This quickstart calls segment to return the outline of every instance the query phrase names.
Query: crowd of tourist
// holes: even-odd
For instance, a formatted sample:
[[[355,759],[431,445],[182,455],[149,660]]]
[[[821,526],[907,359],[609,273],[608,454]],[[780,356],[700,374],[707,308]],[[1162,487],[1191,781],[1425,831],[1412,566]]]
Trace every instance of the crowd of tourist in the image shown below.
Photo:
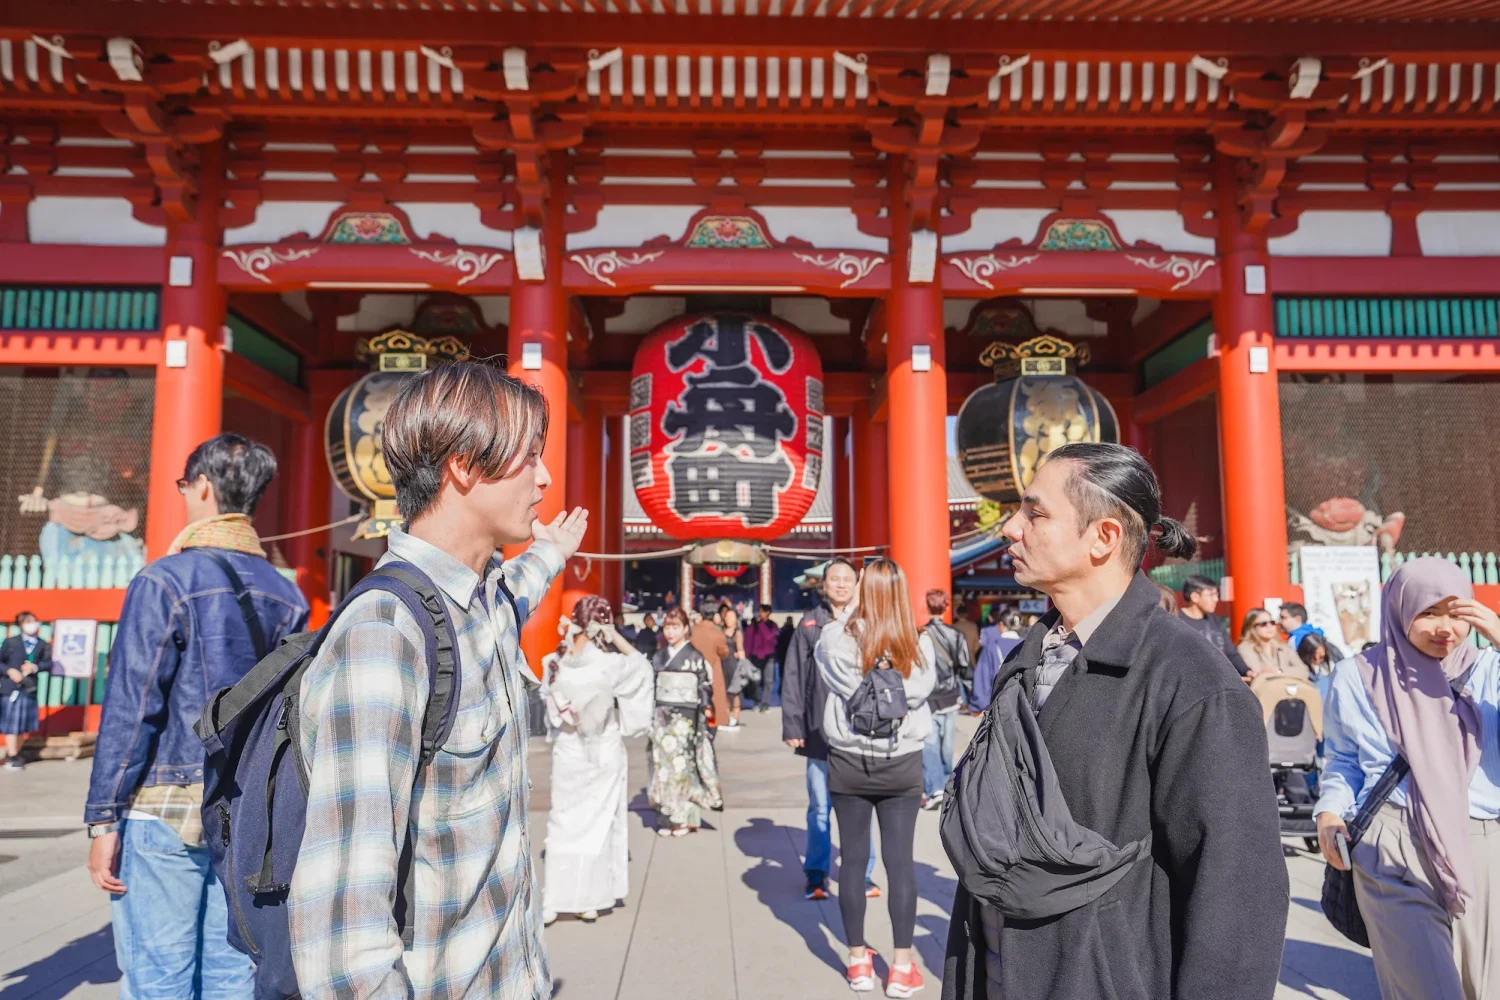
[[[266,447],[227,433],[198,447],[178,483],[189,523],[169,552],[131,581],[116,638],[86,812],[92,881],[110,895],[123,996],[537,998],[552,994],[544,927],[565,915],[591,923],[629,895],[628,738],[645,736],[655,833],[669,842],[694,835],[725,802],[717,756],[779,697],[781,738],[805,763],[807,806],[803,896],[829,897],[835,818],[842,852],[836,888],[851,990],[877,989],[876,946],[864,932],[868,899],[885,896],[892,932],[883,990],[901,999],[925,988],[913,948],[917,901],[914,835],[923,807],[933,812],[958,880],[942,974],[945,999],[1273,996],[1280,967],[1289,889],[1258,687],[1290,677],[1317,687],[1324,759],[1312,810],[1331,881],[1349,872],[1384,998],[1500,998],[1500,966],[1489,961],[1500,897],[1500,653],[1473,645],[1472,634],[1500,644],[1500,622],[1453,563],[1431,558],[1406,562],[1384,586],[1380,641],[1346,658],[1295,603],[1249,611],[1232,637],[1215,582],[1198,576],[1167,595],[1139,570],[1148,551],[1190,559],[1196,541],[1162,512],[1158,480],[1139,453],[1116,445],[1070,444],[1051,452],[1003,528],[1016,580],[1050,599],[1039,620],[997,606],[986,620],[934,589],[918,622],[902,568],[887,558],[828,562],[816,606],[794,621],[717,602],[647,614],[635,629],[601,596],[584,596],[558,624],[557,650],[543,661],[539,690],[553,764],[540,885],[531,859],[526,668],[519,631],[585,535],[587,511],[534,516],[550,477],[540,455],[548,414],[538,390],[485,364],[451,363],[405,380],[384,421],[384,453],[404,520],[376,569],[312,636],[302,595],[270,565],[250,518],[276,467]],[[0,731],[35,727],[34,676],[51,658],[30,614],[0,647]],[[959,714],[982,715],[969,749],[960,748]],[[887,884],[874,881],[876,826]]]

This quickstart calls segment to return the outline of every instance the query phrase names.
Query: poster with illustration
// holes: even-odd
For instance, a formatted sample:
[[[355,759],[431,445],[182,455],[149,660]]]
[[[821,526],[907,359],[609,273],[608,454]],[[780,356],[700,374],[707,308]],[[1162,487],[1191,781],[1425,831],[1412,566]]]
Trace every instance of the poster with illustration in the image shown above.
[[[1300,550],[1302,586],[1310,623],[1322,629],[1328,639],[1351,654],[1359,651],[1366,643],[1378,641],[1380,633],[1380,597],[1381,589],[1379,552],[1376,546],[1327,546],[1307,545]]]
[[[92,677],[96,668],[97,621],[81,619],[59,619],[54,622],[52,641],[52,657],[62,676],[77,679],[86,679]]]

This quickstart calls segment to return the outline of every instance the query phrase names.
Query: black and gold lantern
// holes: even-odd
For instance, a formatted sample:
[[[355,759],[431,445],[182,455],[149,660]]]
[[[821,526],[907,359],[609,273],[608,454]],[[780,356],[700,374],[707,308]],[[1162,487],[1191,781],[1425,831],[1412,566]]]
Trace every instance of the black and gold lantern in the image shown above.
[[[396,507],[394,486],[383,456],[383,424],[388,410],[404,379],[439,362],[464,360],[469,356],[466,346],[455,337],[426,338],[401,330],[395,330],[356,343],[356,356],[370,361],[373,371],[341,393],[332,406],[324,429],[329,467],[342,492],[365,506],[368,517],[355,530],[354,538],[380,538],[403,522]]]
[[[1065,444],[1084,441],[1109,442],[1118,441],[1118,420],[1108,401],[1074,374],[1076,367],[1088,361],[1087,345],[1076,345],[1047,334],[1015,345],[1001,342],[991,343],[981,355],[980,362],[994,369],[996,381],[971,394],[960,409],[956,428],[957,448],[964,473],[975,492],[1002,505],[1016,503],[1032,479],[1041,460],[1050,451]]]

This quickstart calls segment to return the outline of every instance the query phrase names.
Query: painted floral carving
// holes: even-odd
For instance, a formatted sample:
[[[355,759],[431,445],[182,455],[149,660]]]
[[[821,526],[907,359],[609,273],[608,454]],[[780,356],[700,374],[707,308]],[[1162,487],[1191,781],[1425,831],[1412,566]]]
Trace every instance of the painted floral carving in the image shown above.
[[[886,262],[883,257],[877,256],[862,256],[840,251],[835,257],[797,253],[793,254],[796,259],[820,268],[832,270],[847,279],[840,284],[840,288],[846,288],[864,279],[878,266]]]
[[[335,244],[368,245],[406,245],[413,241],[398,218],[390,213],[348,213],[339,217],[330,228],[323,242]]]
[[[221,254],[235,263],[242,271],[259,281],[269,284],[271,279],[265,273],[276,265],[290,263],[311,257],[317,252],[317,246],[294,250],[278,250],[268,246],[242,250],[226,249]]]
[[[1159,271],[1179,280],[1171,287],[1172,292],[1178,290],[1196,281],[1209,268],[1216,264],[1215,259],[1208,257],[1198,257],[1188,258],[1173,254],[1164,260],[1155,256],[1145,257],[1126,254],[1126,259],[1132,263],[1155,271]]]
[[[970,280],[983,287],[993,289],[993,285],[988,279],[1003,271],[1020,267],[1040,259],[1040,254],[1016,255],[1002,258],[990,253],[967,257],[960,256],[950,258],[950,262]]]
[[[1051,224],[1037,249],[1056,251],[1119,251],[1121,247],[1109,227],[1104,222],[1082,219],[1059,219]]]
[[[597,254],[579,253],[569,255],[569,259],[578,264],[590,277],[612,287],[617,283],[609,276],[620,270],[646,263],[661,257],[664,252],[639,253],[623,256],[612,250]]]
[[[697,222],[685,243],[686,247],[692,249],[770,249],[773,245],[758,222],[750,217],[707,215]]]
[[[505,255],[499,252],[487,253],[479,253],[465,249],[449,251],[429,251],[413,247],[410,252],[420,258],[444,266],[456,268],[464,276],[458,280],[457,285],[464,285],[484,275],[496,264],[504,259]]]

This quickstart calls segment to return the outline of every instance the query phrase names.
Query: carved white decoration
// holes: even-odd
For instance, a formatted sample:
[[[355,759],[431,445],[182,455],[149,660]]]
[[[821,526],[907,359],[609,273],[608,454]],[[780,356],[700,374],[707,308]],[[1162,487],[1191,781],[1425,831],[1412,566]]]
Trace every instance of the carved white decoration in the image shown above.
[[[1020,267],[1040,259],[1040,254],[1020,255],[1012,255],[1003,259],[990,253],[976,256],[950,258],[950,262],[970,280],[986,288],[993,289],[993,285],[987,279],[1003,271]]]
[[[244,250],[229,249],[222,251],[222,256],[230,259],[244,272],[257,280],[270,284],[270,279],[264,273],[277,264],[289,263],[311,257],[318,252],[318,247],[281,251],[268,246]]]
[[[503,260],[505,255],[498,252],[484,254],[465,249],[450,251],[429,251],[409,246],[409,251],[420,258],[444,266],[453,267],[466,276],[458,280],[457,285],[464,285],[484,275],[496,264]]]
[[[1216,260],[1208,257],[1196,258],[1186,258],[1174,254],[1164,260],[1154,256],[1144,257],[1127,254],[1126,259],[1132,263],[1152,270],[1164,272],[1171,277],[1179,279],[1171,288],[1172,292],[1178,290],[1194,282],[1209,268],[1215,266]]]
[[[624,257],[612,250],[597,254],[579,253],[569,254],[569,259],[576,263],[592,278],[612,287],[617,285],[609,276],[623,269],[643,264],[663,256],[664,251],[648,253],[637,253]]]
[[[840,251],[835,257],[829,258],[822,255],[794,253],[794,258],[819,268],[832,270],[848,279],[839,284],[841,288],[846,288],[864,279],[877,267],[886,262],[883,258],[878,256],[862,256]]]

